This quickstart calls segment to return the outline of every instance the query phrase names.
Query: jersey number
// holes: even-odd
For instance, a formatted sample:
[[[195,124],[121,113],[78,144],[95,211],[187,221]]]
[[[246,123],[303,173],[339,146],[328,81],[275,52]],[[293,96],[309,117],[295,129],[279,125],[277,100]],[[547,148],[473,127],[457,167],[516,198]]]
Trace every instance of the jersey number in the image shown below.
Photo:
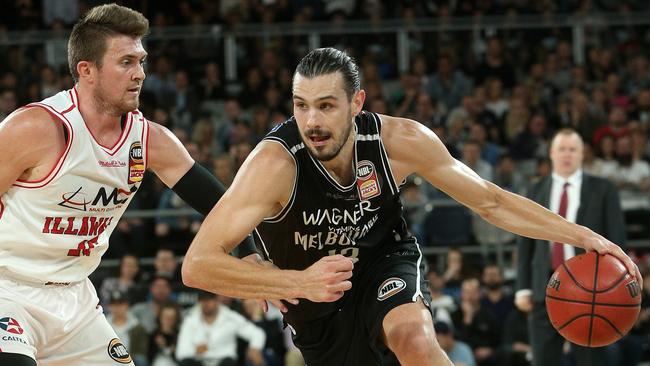
[[[77,248],[73,249],[69,249],[68,254],[66,255],[75,257],[84,256],[90,256],[91,252],[94,248],[98,240],[98,235],[90,239],[82,241],[78,244]]]
[[[359,260],[358,258],[359,252],[359,248],[353,247],[348,247],[338,251],[335,249],[327,251],[329,255],[333,255],[340,254],[347,257],[352,259],[353,263],[355,263]]]

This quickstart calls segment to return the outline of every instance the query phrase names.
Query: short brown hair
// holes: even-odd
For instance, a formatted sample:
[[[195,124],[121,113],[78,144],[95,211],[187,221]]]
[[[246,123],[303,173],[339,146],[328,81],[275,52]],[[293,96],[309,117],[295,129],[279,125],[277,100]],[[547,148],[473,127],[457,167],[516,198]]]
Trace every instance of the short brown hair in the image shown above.
[[[88,11],[84,17],[75,24],[71,33],[68,44],[68,61],[71,74],[76,83],[79,76],[76,68],[79,61],[91,61],[101,68],[101,62],[107,48],[107,38],[119,35],[124,35],[136,38],[143,38],[149,32],[149,21],[140,12],[115,4],[108,4],[95,7]]]

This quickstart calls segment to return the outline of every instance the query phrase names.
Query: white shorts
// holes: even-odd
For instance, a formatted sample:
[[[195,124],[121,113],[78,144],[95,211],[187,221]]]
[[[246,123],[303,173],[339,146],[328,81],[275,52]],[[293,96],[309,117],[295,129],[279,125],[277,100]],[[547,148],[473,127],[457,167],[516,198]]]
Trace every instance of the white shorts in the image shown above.
[[[89,279],[68,285],[29,285],[0,277],[0,352],[24,354],[36,360],[39,366],[108,366],[133,365],[130,355],[104,316],[95,290]]]

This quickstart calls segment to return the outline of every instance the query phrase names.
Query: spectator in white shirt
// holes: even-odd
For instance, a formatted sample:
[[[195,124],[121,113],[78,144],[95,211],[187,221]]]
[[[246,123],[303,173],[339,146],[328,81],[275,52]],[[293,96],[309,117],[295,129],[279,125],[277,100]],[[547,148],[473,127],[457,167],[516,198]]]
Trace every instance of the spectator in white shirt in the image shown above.
[[[239,337],[247,341],[249,345],[247,357],[251,364],[258,366],[263,365],[262,351],[266,338],[264,331],[241,315],[222,304],[217,295],[202,291],[199,295],[199,311],[191,311],[184,320],[181,326],[176,349],[176,357],[180,362],[180,366],[233,366],[238,365],[237,358],[237,338]]]

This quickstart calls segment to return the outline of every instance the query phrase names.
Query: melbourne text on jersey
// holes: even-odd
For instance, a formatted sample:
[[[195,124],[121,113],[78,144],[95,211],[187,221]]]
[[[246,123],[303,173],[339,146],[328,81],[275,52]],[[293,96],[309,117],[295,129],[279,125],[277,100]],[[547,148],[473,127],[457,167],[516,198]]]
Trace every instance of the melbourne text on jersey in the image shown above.
[[[371,229],[378,219],[378,214],[368,215],[380,208],[373,208],[370,201],[363,200],[358,203],[353,210],[334,208],[319,208],[309,212],[305,211],[302,212],[303,220],[304,225],[308,227],[319,226],[327,224],[328,229],[327,233],[322,231],[314,234],[307,234],[295,231],[294,236],[296,245],[302,246],[304,250],[311,248],[321,249],[326,246],[333,245],[347,246],[351,245],[355,245],[355,240],[364,236]]]

